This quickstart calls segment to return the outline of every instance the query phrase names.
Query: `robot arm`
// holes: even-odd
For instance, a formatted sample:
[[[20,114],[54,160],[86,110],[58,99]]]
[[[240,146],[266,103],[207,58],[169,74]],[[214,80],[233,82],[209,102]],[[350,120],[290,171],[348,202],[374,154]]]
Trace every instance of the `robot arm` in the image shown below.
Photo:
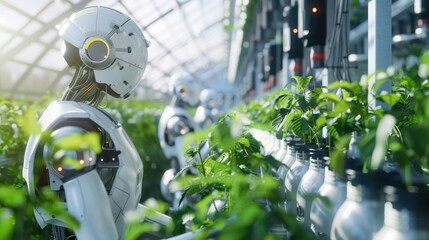
[[[72,179],[63,184],[66,197],[67,208],[71,215],[79,222],[79,229],[74,229],[77,239],[119,239],[114,220],[110,208],[109,198],[102,182],[99,176],[95,170],[89,172]]]

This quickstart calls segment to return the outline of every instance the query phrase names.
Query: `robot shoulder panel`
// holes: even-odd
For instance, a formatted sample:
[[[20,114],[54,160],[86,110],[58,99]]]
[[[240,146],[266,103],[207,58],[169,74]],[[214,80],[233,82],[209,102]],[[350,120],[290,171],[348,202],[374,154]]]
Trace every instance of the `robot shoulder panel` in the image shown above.
[[[101,110],[88,105],[87,104],[70,101],[61,101],[57,102],[52,102],[45,111],[40,118],[39,123],[42,127],[42,131],[51,128],[55,124],[59,122],[68,120],[73,119],[90,119],[98,124],[102,128],[108,128],[113,125],[117,125],[116,121],[105,112]]]
[[[53,102],[47,108],[39,120],[42,132],[31,136],[27,144],[24,157],[24,162],[23,175],[27,182],[30,188],[30,194],[34,194],[34,169],[36,159],[51,160],[54,155],[52,144],[56,144],[66,137],[75,134],[79,134],[91,131],[99,131],[98,126],[94,121],[82,119],[90,119],[90,113],[75,102]],[[88,151],[81,152],[71,151],[61,151],[62,156],[57,155],[58,158],[69,157],[76,157],[94,160],[95,162],[95,153]],[[66,167],[58,165],[53,170],[58,170],[61,172],[66,173]],[[85,162],[82,166],[93,166],[93,163]],[[48,168],[56,164],[47,162]],[[59,174],[58,178],[62,178],[62,174]]]

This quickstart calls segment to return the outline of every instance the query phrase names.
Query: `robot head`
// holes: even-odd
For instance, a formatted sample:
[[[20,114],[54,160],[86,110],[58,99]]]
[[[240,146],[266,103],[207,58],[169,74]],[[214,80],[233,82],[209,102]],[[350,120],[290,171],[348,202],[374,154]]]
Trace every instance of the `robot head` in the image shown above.
[[[205,89],[201,92],[200,96],[200,100],[201,104],[204,108],[211,109],[216,109],[214,108],[218,107],[218,96],[216,91],[212,89]]]
[[[183,102],[190,105],[191,106],[195,106],[197,105],[199,101],[199,97],[200,87],[198,81],[191,75],[187,73],[186,74],[179,76],[174,76],[170,79],[169,86],[170,92]]]
[[[141,78],[147,64],[148,52],[147,54],[148,43],[145,39],[141,30],[135,22],[127,16],[117,11],[110,8],[97,6],[99,7],[89,7],[75,13],[69,18],[64,20],[59,29],[59,34],[63,40],[63,45],[62,50],[63,56],[69,66],[78,69],[83,68],[90,72],[93,71],[93,77],[96,83],[96,88],[100,89],[117,98],[124,98],[128,97],[130,92],[136,87]]]

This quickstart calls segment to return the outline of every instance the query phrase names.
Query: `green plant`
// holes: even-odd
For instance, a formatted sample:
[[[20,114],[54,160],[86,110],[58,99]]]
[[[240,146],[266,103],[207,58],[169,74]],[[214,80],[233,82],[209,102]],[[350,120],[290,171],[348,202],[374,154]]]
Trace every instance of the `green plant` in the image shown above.
[[[259,128],[275,132],[278,138],[282,138],[285,134],[290,133],[298,137],[307,142],[314,142],[318,143],[321,141],[322,129],[316,122],[319,117],[319,108],[318,101],[319,97],[322,93],[322,88],[317,88],[309,89],[309,85],[311,81],[311,76],[303,77],[292,77],[296,82],[288,84],[282,89],[274,92],[269,95],[260,102],[250,102],[247,107],[243,107],[242,111],[249,116],[253,116],[253,123],[252,127]]]
[[[36,222],[34,217],[33,210],[34,206],[43,206],[50,212],[67,218],[73,223],[60,204],[58,198],[44,188],[40,189],[39,199],[35,199],[31,198],[28,193],[26,183],[22,176],[22,171],[23,161],[26,144],[30,134],[35,133],[40,133],[40,128],[37,123],[38,113],[46,103],[44,100],[38,103],[27,101],[14,101],[4,99],[0,99],[0,138],[0,239],[45,239],[49,237],[49,228],[41,229]]]
[[[429,85],[427,80],[429,65],[429,55],[424,53],[419,64],[408,68],[403,68],[394,73],[382,72],[375,73],[367,78],[377,75],[378,79],[372,90],[377,93],[379,87],[385,84],[391,85],[391,92],[381,92],[373,96],[379,101],[385,104],[385,108],[372,109],[368,107],[367,96],[368,91],[367,84],[340,82],[333,83],[326,88],[330,90],[340,89],[342,98],[332,93],[324,93],[320,95],[321,104],[327,106],[335,106],[331,108],[321,108],[322,114],[318,121],[322,124],[327,124],[330,137],[334,139],[335,148],[331,155],[331,163],[337,171],[342,172],[345,158],[343,150],[347,147],[351,131],[359,131],[362,136],[359,145],[364,171],[369,171],[378,169],[387,157],[398,163],[405,175],[409,184],[412,180],[412,169],[421,169],[426,172],[428,164],[427,141],[425,133],[427,132],[427,111],[429,104],[427,98]]]
[[[382,93],[376,97],[391,107],[386,112],[395,124],[388,137],[383,144],[379,144],[377,151],[385,153],[389,150],[392,154],[393,160],[399,164],[401,168],[405,171],[408,183],[412,183],[412,169],[418,168],[428,174],[429,161],[428,142],[426,137],[429,131],[429,127],[428,123],[429,117],[429,107],[428,94],[429,85],[428,81],[429,57],[429,53],[425,53],[420,58],[419,64],[406,68],[401,69],[394,75],[388,75],[382,82],[389,82],[392,86],[392,93]],[[373,156],[371,160],[372,168],[378,168],[380,165],[380,159]],[[379,124],[378,129],[382,128],[384,124]]]
[[[291,239],[312,239],[312,235],[308,232],[301,229],[295,219],[284,211],[279,205],[284,199],[281,193],[278,181],[267,170],[274,166],[278,167],[280,163],[270,156],[263,156],[260,152],[260,144],[248,131],[239,114],[231,113],[214,125],[207,136],[210,146],[215,146],[208,157],[201,161],[197,161],[195,165],[199,170],[199,174],[181,176],[180,172],[176,180],[178,188],[184,190],[184,196],[189,196],[196,200],[196,205],[186,206],[177,212],[172,213],[176,223],[176,228],[188,219],[187,225],[196,233],[196,239],[205,239],[211,237],[222,239],[275,239],[273,226],[287,227],[292,232]],[[190,148],[187,152],[191,158],[199,154],[200,146]]]

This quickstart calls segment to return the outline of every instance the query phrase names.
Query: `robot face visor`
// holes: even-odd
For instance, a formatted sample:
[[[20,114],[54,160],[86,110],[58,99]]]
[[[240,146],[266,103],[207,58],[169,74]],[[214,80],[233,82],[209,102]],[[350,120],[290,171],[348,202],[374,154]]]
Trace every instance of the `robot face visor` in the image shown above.
[[[84,64],[94,69],[102,70],[107,68],[114,62],[116,53],[115,48],[112,47],[113,44],[109,40],[102,37],[95,36],[89,38],[84,42],[84,46],[79,50],[79,54]]]
[[[101,39],[93,38],[85,47],[85,51],[91,61],[102,62],[106,60],[108,56],[110,51],[110,47],[109,46],[105,40]]]

